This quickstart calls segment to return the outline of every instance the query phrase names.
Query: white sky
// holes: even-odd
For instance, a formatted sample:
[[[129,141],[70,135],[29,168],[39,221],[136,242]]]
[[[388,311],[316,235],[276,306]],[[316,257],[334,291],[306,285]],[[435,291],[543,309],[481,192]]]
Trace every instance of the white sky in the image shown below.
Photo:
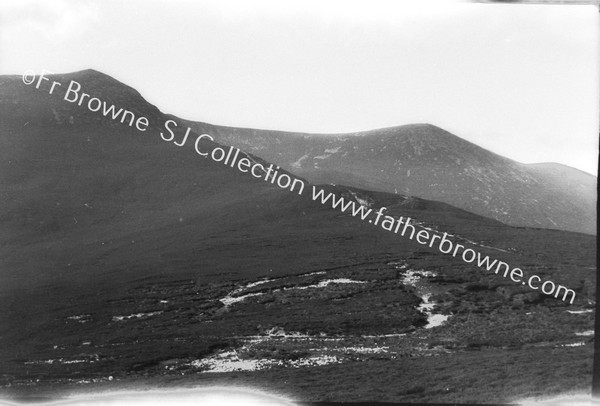
[[[491,5],[442,0],[423,1],[391,0],[210,0],[202,1],[114,0],[3,0],[0,4],[0,74],[21,74],[27,69],[67,72],[89,68],[100,70],[133,87],[163,111],[189,119],[225,125],[309,132],[348,132],[421,122],[433,123],[479,145],[520,162],[559,162],[596,174],[598,157],[599,81],[599,11],[594,6]]]

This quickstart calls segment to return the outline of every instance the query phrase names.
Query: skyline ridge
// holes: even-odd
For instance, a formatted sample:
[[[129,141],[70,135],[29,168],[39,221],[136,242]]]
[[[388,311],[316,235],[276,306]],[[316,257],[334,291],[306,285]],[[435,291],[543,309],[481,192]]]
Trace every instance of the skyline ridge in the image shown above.
[[[572,165],[562,162],[554,160],[539,161],[533,162],[523,162],[514,158],[495,151],[478,143],[460,136],[431,121],[404,123],[400,123],[396,125],[379,127],[363,130],[344,132],[310,132],[274,129],[259,127],[240,127],[206,121],[202,120],[190,119],[186,117],[182,117],[176,112],[164,111],[147,99],[143,92],[112,75],[95,68],[88,68],[69,72],[52,72],[46,71],[49,76],[66,76],[93,75],[108,79],[128,88],[133,90],[139,96],[143,98],[147,103],[156,108],[163,114],[175,117],[186,122],[200,123],[225,129],[229,128],[237,130],[251,130],[281,134],[287,134],[300,135],[312,137],[331,137],[354,136],[359,137],[368,136],[373,133],[411,127],[431,127],[447,135],[455,137],[462,141],[476,146],[501,157],[523,165],[553,164],[560,165],[577,170],[591,176],[597,177],[597,173],[595,174]],[[2,74],[0,77],[5,77],[14,76],[21,77],[23,74],[8,75]],[[35,72],[37,76],[41,72]],[[127,106],[117,106],[125,108]]]

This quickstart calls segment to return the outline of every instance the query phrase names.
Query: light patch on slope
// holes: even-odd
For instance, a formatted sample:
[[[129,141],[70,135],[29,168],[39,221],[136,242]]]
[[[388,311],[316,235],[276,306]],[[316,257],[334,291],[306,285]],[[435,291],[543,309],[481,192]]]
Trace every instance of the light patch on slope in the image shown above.
[[[354,198],[360,205],[364,207],[369,208],[371,207],[371,203],[368,200],[360,198],[356,193],[350,190],[349,192],[351,193]]]
[[[337,279],[333,279],[321,281],[316,284],[305,286],[294,287],[288,288],[284,288],[285,291],[292,290],[302,290],[312,288],[322,288],[326,287],[331,284],[363,284],[368,282],[362,281],[353,280],[345,278],[339,278]]]
[[[416,289],[416,293],[422,298],[422,303],[417,308],[417,310],[423,313],[427,316],[427,323],[425,328],[428,329],[442,325],[449,317],[448,315],[438,314],[434,314],[433,310],[437,303],[430,300],[432,294],[428,292],[423,292],[423,288],[420,286],[423,278],[435,277],[437,274],[431,271],[416,271],[409,269],[405,271],[402,280],[403,284],[408,285]],[[396,269],[404,269],[407,267],[398,263],[392,263],[396,265]]]
[[[241,302],[250,297],[255,297],[264,295],[264,292],[249,293],[244,295],[238,296],[237,295],[246,289],[252,287],[272,281],[270,280],[262,280],[264,281],[252,282],[245,286],[234,290],[223,298],[218,300],[227,307],[233,304]],[[362,284],[369,283],[366,281],[359,281],[346,278],[339,278],[335,279],[324,280],[314,284],[303,286],[286,287],[282,288],[273,289],[269,292],[274,293],[283,291],[302,290],[317,288],[324,288],[332,284]],[[324,272],[315,272],[307,275],[319,274]]]
[[[80,359],[68,359],[62,358],[42,360],[37,360],[27,361],[23,363],[26,365],[30,365],[53,364],[72,364],[87,363],[91,363],[95,362],[99,360],[98,356],[92,353],[88,358]]]
[[[341,146],[338,146],[338,147],[331,149],[325,149],[325,153],[333,154],[338,152],[341,148]]]
[[[564,344],[564,346],[569,347],[573,347],[584,346],[585,344],[585,342],[574,342],[576,343]]]
[[[194,367],[203,369],[203,372],[214,373],[220,373],[242,371],[255,371],[267,368],[277,361],[270,359],[240,359],[236,351],[234,350],[220,353],[208,358],[192,361],[191,364]]]
[[[156,312],[139,313],[128,315],[117,316],[113,316],[112,319],[114,321],[120,321],[132,319],[137,318],[144,318],[154,316],[163,313],[163,311],[154,311]]]
[[[449,317],[448,315],[438,314],[433,314],[433,309],[437,303],[430,301],[431,294],[426,294],[422,296],[423,303],[416,309],[427,314],[427,324],[424,328],[428,329],[442,325]]]
[[[433,277],[437,275],[434,272],[421,270],[422,271],[407,270],[404,275],[402,280],[403,284],[406,284],[415,287],[420,280],[424,277]],[[406,265],[402,265],[399,267],[395,267],[398,269],[404,269]]]
[[[85,323],[89,321],[89,318],[92,316],[89,314],[84,314],[80,315],[76,315],[67,317],[68,320],[71,320],[76,321],[80,323]]]
[[[255,371],[262,370],[278,366],[283,366],[295,368],[310,366],[320,366],[342,362],[337,356],[323,354],[319,355],[315,355],[294,360],[261,359],[241,359],[236,349],[220,353],[208,358],[192,361],[190,365],[194,367],[203,369],[203,373],[220,373],[244,371]]]
[[[583,310],[567,310],[568,313],[573,314],[582,314],[589,313],[593,312],[593,309],[587,309]]]
[[[264,293],[260,292],[256,292],[258,293],[250,293],[245,295],[233,297],[232,296],[228,296],[224,298],[220,299],[220,302],[224,304],[226,306],[230,306],[233,304],[241,302],[250,297],[254,297],[264,295]]]
[[[301,168],[302,166],[302,161],[309,157],[307,156],[309,155],[305,154],[296,161],[290,165],[295,168]]]

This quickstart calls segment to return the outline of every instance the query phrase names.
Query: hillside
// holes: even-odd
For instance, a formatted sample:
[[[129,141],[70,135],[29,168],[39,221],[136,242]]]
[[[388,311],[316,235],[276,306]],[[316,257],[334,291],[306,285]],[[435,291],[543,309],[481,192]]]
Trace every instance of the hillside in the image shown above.
[[[182,147],[162,140],[159,133],[168,118],[132,88],[93,70],[50,77],[64,84],[77,79],[85,92],[150,119],[145,132],[63,100],[60,91],[54,94],[24,85],[19,77],[0,77],[0,326],[0,395],[16,400],[31,401],[61,397],[75,391],[229,383],[267,388],[305,401],[456,402],[502,402],[536,394],[590,389],[595,293],[595,237],[584,234],[553,230],[513,227],[441,202],[341,185],[321,187],[360,206],[387,207],[391,216],[410,216],[419,229],[451,234],[453,240],[577,291],[573,306],[490,273],[312,200],[309,193],[298,195],[214,161],[197,156],[192,142]],[[428,147],[423,146],[422,157],[431,157]],[[488,156],[473,146],[472,155]],[[555,370],[568,371],[568,377],[555,375]],[[203,149],[219,146],[206,140]]]
[[[445,202],[468,211],[498,220],[510,225],[557,229],[596,234],[596,177],[575,169],[555,164],[550,166],[521,164],[493,153],[435,126],[427,124],[414,124],[349,134],[306,134],[214,126],[206,123],[183,121],[197,132],[209,132],[215,135],[217,141],[244,149],[316,183],[343,184],[361,188],[408,195]]]

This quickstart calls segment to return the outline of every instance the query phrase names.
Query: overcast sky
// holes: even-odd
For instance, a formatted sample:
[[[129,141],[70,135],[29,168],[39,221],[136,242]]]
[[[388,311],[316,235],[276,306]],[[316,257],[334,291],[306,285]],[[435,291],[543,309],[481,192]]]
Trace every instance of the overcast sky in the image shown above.
[[[27,69],[66,72],[90,68],[98,69],[133,87],[163,111],[188,119],[226,125],[308,132],[348,132],[421,122],[433,123],[479,145],[520,162],[559,162],[596,174],[598,154],[599,82],[598,46],[599,10],[592,6],[491,5],[449,1],[350,0],[168,1],[3,0],[0,4],[0,74],[21,74]]]

